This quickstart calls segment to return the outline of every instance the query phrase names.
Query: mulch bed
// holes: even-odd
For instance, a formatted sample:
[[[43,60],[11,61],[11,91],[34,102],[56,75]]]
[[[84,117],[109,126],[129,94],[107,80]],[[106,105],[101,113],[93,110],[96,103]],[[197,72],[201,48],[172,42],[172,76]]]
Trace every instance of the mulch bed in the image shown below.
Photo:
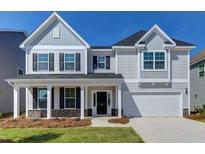
[[[123,117],[121,118],[117,118],[109,119],[108,122],[113,123],[127,124],[129,122],[129,118],[127,117]]]
[[[192,114],[188,116],[185,116],[185,118],[195,120],[205,120],[205,115],[193,114]]]
[[[20,118],[14,119],[11,118],[11,119],[0,120],[0,128],[61,128],[74,127],[87,126],[91,125],[91,120],[89,119],[84,119],[82,120],[78,118],[73,119],[69,118],[65,118],[51,119],[29,119],[21,117]]]

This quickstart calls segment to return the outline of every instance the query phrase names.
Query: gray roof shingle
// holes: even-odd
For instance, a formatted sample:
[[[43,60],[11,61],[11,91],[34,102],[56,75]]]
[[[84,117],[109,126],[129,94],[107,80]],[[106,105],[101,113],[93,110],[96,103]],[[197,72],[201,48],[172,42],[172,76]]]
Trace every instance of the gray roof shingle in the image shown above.
[[[128,38],[123,39],[120,41],[114,44],[113,46],[134,46],[136,42],[140,40],[141,36],[142,38],[146,32],[145,30],[139,30],[139,31],[130,36],[126,37]],[[195,45],[190,43],[179,40],[172,38],[172,39],[176,44],[178,46],[195,46]],[[172,42],[165,42],[166,44],[170,44]]]
[[[8,80],[13,79],[26,79],[24,80],[29,79],[123,79],[123,76],[121,74],[109,73],[97,73],[93,74],[86,74],[88,75],[84,74],[31,74],[23,75],[8,79]]]

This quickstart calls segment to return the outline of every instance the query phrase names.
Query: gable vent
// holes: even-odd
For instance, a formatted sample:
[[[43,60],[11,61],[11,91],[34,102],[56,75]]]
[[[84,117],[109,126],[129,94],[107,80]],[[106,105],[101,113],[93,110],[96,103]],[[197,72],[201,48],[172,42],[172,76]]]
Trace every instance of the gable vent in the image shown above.
[[[55,39],[59,39],[60,37],[60,29],[57,27],[53,29],[53,38]]]

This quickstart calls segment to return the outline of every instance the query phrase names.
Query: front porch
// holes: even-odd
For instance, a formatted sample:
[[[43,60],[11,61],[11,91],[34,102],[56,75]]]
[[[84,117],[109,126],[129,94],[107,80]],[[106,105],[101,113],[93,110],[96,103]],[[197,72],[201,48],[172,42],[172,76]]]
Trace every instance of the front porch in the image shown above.
[[[49,119],[59,117],[80,117],[82,120],[84,117],[95,116],[116,116],[121,117],[122,113],[122,104],[121,100],[122,95],[121,86],[121,80],[106,80],[97,80],[102,82],[96,82],[96,79],[85,82],[85,80],[81,80],[77,82],[73,80],[59,80],[55,81],[49,79],[45,81],[36,80],[38,81],[29,80],[25,80],[20,82],[13,82],[14,94],[14,118],[19,118],[20,94],[20,88],[26,88],[26,117],[33,118],[45,118]]]

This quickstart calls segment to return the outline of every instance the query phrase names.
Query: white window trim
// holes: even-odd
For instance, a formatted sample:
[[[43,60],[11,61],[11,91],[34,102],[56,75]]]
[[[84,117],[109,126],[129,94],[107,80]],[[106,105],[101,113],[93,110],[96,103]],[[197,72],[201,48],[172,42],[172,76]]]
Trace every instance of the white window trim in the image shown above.
[[[69,71],[74,71],[72,72],[76,71],[76,54],[74,52],[70,52],[68,53],[64,53],[64,71],[71,72]],[[74,56],[74,69],[72,70],[66,70],[65,63],[66,65],[65,56],[67,54],[73,54]],[[72,62],[68,62],[66,63],[70,63]]]
[[[49,70],[49,53],[37,53],[37,71],[40,72],[44,72],[44,71],[48,72]],[[40,54],[44,54],[48,55],[48,69],[46,70],[39,70],[39,64],[38,66],[39,62],[39,55],[42,55]],[[40,62],[43,63],[47,63],[45,62]]]
[[[106,57],[105,55],[97,55],[97,70],[106,70]],[[104,57],[105,61],[105,62],[101,62],[99,63],[104,63],[104,68],[99,68],[98,65],[98,57]]]
[[[47,110],[47,106],[46,108],[40,108],[39,105],[39,90],[42,89],[46,89],[47,91],[47,88],[45,87],[41,87],[37,88],[37,110]],[[47,96],[46,98],[46,106],[47,104]]]
[[[205,77],[205,64],[202,64],[198,65],[198,76],[199,78]],[[202,65],[204,66],[204,71],[203,69],[204,72],[204,76],[202,76],[200,77],[200,70],[199,66]]]
[[[141,69],[142,71],[149,72],[158,72],[159,70],[159,72],[163,71],[167,71],[167,51],[165,50],[142,50],[141,55],[141,67],[142,65]],[[165,54],[165,68],[163,69],[155,69],[155,53],[158,52],[164,52]],[[153,61],[153,69],[144,69],[144,52],[153,52],[154,53],[153,58],[154,58]]]
[[[76,109],[76,87],[64,87],[64,109]],[[68,98],[75,98],[75,107],[73,108],[66,108],[66,99]],[[75,97],[66,97],[66,89],[68,89],[69,88],[74,88],[75,90]]]

